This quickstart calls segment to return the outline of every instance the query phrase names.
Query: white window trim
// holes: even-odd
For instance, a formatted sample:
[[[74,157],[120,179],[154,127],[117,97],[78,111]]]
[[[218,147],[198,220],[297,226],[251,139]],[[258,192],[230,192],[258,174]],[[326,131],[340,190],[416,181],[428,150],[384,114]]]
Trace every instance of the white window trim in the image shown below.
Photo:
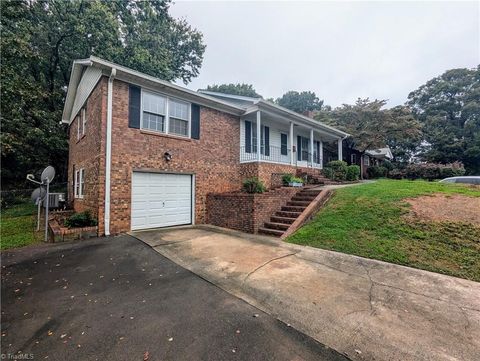
[[[81,137],[80,132],[80,117],[77,115],[76,119],[77,123],[77,141],[80,140]]]
[[[79,199],[83,199],[84,197],[84,179],[85,173],[83,168],[82,168],[75,171],[74,188],[74,197]]]
[[[84,108],[81,109],[82,125],[82,136],[86,134],[86,125],[87,121],[86,114],[86,109]]]
[[[366,166],[370,166],[370,159],[368,155],[364,155],[364,165]]]
[[[178,98],[172,97],[162,93],[157,92],[141,88],[140,111],[140,130],[150,131],[162,134],[171,135],[178,137],[191,138],[191,103]],[[147,93],[159,96],[164,97],[166,102],[165,107],[165,115],[163,115],[165,120],[165,132],[162,132],[143,127],[143,112],[144,114],[143,105],[143,93]],[[183,135],[174,133],[170,133],[169,129],[170,121],[169,106],[170,100],[179,102],[183,103],[187,105],[187,110],[188,114],[187,119],[188,124],[187,127],[187,135]]]

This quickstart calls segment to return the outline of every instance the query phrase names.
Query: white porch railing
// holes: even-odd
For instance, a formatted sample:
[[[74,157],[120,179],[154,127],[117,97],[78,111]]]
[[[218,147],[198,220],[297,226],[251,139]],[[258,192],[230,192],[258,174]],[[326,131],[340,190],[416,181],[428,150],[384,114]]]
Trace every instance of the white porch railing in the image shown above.
[[[256,146],[252,146],[248,148],[243,145],[240,149],[240,162],[245,163],[261,161],[266,162],[286,164],[302,167],[306,167],[321,168],[321,160],[318,154],[314,153],[313,156],[310,152],[302,151],[302,160],[299,160],[295,152],[294,163],[291,163],[291,151],[292,150],[274,146],[270,146],[266,148],[262,145],[258,155]]]

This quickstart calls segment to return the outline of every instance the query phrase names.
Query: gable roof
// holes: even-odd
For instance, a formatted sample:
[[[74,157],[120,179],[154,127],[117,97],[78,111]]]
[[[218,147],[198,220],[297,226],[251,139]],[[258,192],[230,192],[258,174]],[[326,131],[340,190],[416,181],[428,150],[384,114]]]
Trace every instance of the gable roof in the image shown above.
[[[367,150],[365,153],[370,156],[373,157],[378,158],[382,158],[393,159],[393,155],[390,148],[387,145],[387,147],[376,149],[371,150]]]
[[[239,116],[243,116],[258,110],[269,112],[281,118],[303,125],[326,132],[340,138],[348,138],[349,134],[310,118],[259,98],[254,98],[208,91],[195,91],[105,60],[91,55],[89,58],[76,60],[73,63],[70,80],[62,116],[62,122],[70,124],[102,76],[110,76],[112,69],[116,70],[115,78],[129,83],[163,92],[203,106],[209,107],[220,111]]]

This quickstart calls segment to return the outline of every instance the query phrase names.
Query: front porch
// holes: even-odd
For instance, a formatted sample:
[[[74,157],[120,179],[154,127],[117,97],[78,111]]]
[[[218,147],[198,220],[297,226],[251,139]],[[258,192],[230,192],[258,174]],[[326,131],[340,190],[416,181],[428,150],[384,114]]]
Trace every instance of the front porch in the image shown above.
[[[294,167],[322,169],[324,164],[331,160],[331,155],[326,159],[324,149],[328,143],[328,148],[337,148],[337,159],[342,160],[342,138],[327,128],[330,128],[312,119],[308,121],[291,120],[284,116],[262,110],[255,110],[242,117],[240,127],[240,163],[268,163],[286,165]]]

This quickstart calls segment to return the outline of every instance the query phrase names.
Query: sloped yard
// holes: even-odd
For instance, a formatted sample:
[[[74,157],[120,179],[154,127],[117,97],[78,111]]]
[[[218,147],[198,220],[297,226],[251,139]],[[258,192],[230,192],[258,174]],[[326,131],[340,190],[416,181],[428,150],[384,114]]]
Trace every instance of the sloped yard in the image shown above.
[[[313,220],[286,240],[289,242],[337,251],[399,264],[478,281],[480,281],[480,188],[421,181],[380,180],[377,182],[349,188],[338,189],[332,199],[316,216]]]

